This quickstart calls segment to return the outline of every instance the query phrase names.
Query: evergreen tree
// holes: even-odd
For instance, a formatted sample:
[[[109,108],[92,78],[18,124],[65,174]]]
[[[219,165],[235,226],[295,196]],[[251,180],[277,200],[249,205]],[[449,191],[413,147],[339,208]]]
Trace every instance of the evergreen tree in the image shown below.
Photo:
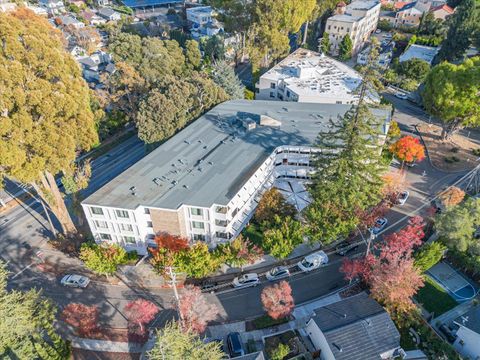
[[[449,20],[450,24],[445,41],[443,42],[440,50],[435,59],[435,63],[439,63],[445,60],[448,61],[453,61],[462,58],[465,52],[472,43],[474,32],[479,28],[480,16],[480,5],[476,4],[476,0],[463,0]]]
[[[212,74],[212,78],[217,85],[224,89],[228,96],[232,99],[244,99],[244,92],[245,88],[232,67],[225,61],[219,61],[214,64]]]
[[[365,83],[362,87],[362,95],[358,106],[354,106],[342,117],[336,120],[330,119],[328,130],[320,132],[317,143],[317,147],[320,151],[315,158],[315,172],[310,189],[313,201],[305,212],[309,234],[311,241],[321,241],[326,244],[334,241],[339,237],[348,235],[359,222],[359,214],[376,204],[379,200],[383,182],[381,177],[384,170],[381,155],[381,150],[378,143],[381,127],[379,119],[372,115],[364,100],[366,88]]]
[[[43,200],[58,219],[65,233],[73,233],[77,231],[71,219],[53,175],[71,171],[78,151],[89,150],[98,140],[95,124],[95,116],[91,107],[91,94],[76,62],[65,50],[61,33],[53,29],[49,22],[24,7],[13,13],[0,13],[0,41],[3,45],[0,56],[0,187],[3,179],[7,176],[32,185]]]
[[[339,46],[339,56],[341,60],[347,60],[351,58],[352,54],[353,44],[351,39],[349,35],[345,35],[341,42]]]
[[[7,291],[6,287],[8,274],[4,264],[0,262],[0,358],[11,359],[54,360],[59,360],[68,359],[70,351],[68,344],[62,340],[56,331],[54,325],[55,321],[56,309],[52,303],[42,297],[40,292],[33,290],[23,292],[15,290]]]
[[[194,69],[198,69],[200,66],[202,58],[199,46],[199,43],[195,40],[187,40],[185,43],[185,59],[187,66],[190,66],[194,68]]]
[[[323,53],[324,54],[328,54],[330,50],[330,46],[329,35],[327,32],[324,32],[322,37],[319,41],[319,51]]]

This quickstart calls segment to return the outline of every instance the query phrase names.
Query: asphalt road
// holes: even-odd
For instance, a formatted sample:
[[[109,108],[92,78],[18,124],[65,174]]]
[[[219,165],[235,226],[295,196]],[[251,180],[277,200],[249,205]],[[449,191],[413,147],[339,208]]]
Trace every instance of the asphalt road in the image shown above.
[[[45,295],[51,298],[62,306],[70,302],[79,302],[99,305],[102,323],[114,327],[124,327],[126,322],[121,310],[128,301],[137,297],[145,297],[155,301],[163,310],[155,324],[159,325],[172,316],[171,306],[173,299],[171,290],[160,289],[155,291],[94,283],[84,290],[63,288],[58,285],[59,279],[35,270],[38,263],[47,258],[54,261],[58,254],[45,248],[45,243],[49,233],[47,222],[39,204],[31,200],[26,204],[15,208],[9,212],[0,214],[0,258],[8,263],[8,267],[12,274],[9,285],[14,288],[27,289],[33,287],[42,288]],[[408,217],[421,212],[427,208],[432,196],[445,187],[455,182],[462,174],[450,174],[435,170],[426,159],[417,166],[408,170],[408,185],[410,196],[405,206],[396,206],[388,214],[389,226],[385,229],[385,233],[390,233],[404,226]],[[84,196],[91,193],[144,156],[143,144],[137,138],[132,138],[92,162],[92,177],[89,188],[84,192]],[[344,281],[339,269],[342,260],[337,256],[332,256],[329,265],[307,274],[294,275],[289,280],[297,304],[320,297],[343,285]],[[260,301],[260,293],[265,283],[261,283],[258,287],[238,290],[228,289],[215,294],[208,294],[210,301],[217,303],[221,309],[221,319],[231,321],[253,317],[263,313]],[[407,102],[391,97],[397,109],[394,117],[400,124],[403,131],[412,132],[414,124],[426,119],[422,110]],[[70,259],[73,268],[82,266],[77,259]],[[359,251],[366,250],[362,246]],[[36,254],[40,249],[41,255]]]

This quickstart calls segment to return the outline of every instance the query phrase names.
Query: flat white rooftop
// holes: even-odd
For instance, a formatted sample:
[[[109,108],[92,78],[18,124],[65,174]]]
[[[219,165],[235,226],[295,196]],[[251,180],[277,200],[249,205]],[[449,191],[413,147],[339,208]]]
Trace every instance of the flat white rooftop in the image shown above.
[[[437,54],[440,48],[436,47],[431,47],[420,45],[416,45],[412,45],[400,56],[399,61],[402,62],[415,58],[423,60],[431,64],[434,58]]]
[[[337,98],[340,100],[350,97],[358,100],[358,96],[355,91],[361,83],[362,79],[361,75],[353,69],[342,63],[329,57],[319,53],[303,49],[299,49],[261,76],[264,79],[275,81],[283,80],[293,92],[300,96],[304,95],[309,97],[316,96],[321,96],[331,98]]]

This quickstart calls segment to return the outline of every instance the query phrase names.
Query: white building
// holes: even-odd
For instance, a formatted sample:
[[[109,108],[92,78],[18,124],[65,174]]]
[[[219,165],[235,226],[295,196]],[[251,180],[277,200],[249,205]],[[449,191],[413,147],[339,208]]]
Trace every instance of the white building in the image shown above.
[[[380,14],[380,2],[375,0],[358,0],[346,5],[342,2],[337,5],[336,13],[337,14],[327,19],[325,31],[329,34],[330,48],[330,53],[336,56],[339,52],[339,46],[345,36],[350,36],[353,45],[352,54],[354,55],[363,48],[363,44],[367,41],[369,37],[376,29]]]
[[[108,21],[117,21],[121,19],[121,14],[113,10],[114,9],[104,7],[104,8],[99,9],[97,13],[98,15]]]
[[[205,241],[212,247],[236,237],[250,219],[263,192],[272,187],[276,180],[304,181],[311,176],[310,155],[317,150],[312,148],[319,131],[328,129],[330,119],[336,119],[350,109],[351,105],[283,103],[279,102],[238,100],[226,102],[217,106],[181,131],[82,202],[83,209],[95,241],[112,241],[143,254],[147,253],[147,247],[157,233],[164,232],[185,237],[193,241]],[[379,118],[382,133],[387,134],[391,112],[386,109],[372,109],[373,114]]]
[[[214,13],[212,7],[208,6],[201,6],[199,7],[192,7],[186,9],[186,18],[190,25],[190,30],[193,37],[198,39],[203,36],[212,36],[217,34],[223,31],[223,25],[214,18]]]
[[[65,12],[65,8],[64,4],[62,0],[40,0],[40,4],[44,7],[45,7],[49,15],[54,16],[59,15]]]
[[[392,60],[394,47],[395,47],[395,41],[385,41],[380,44],[379,55],[377,61],[377,65],[384,68],[388,66]],[[365,65],[368,63],[369,57],[371,50],[371,46],[368,46],[358,54],[357,59],[357,64],[361,65]]]
[[[457,338],[453,344],[454,348],[466,359],[480,359],[480,306],[476,306],[455,320],[454,323],[459,327],[456,333]]]
[[[399,58],[399,62],[403,62],[414,58],[423,60],[431,64],[439,51],[439,48],[413,44],[409,46]]]
[[[300,48],[262,75],[256,85],[256,100],[269,100],[335,104],[357,104],[359,96],[356,91],[360,86],[362,79],[361,75],[353,69],[334,59],[318,53]],[[377,93],[371,96],[377,98]]]

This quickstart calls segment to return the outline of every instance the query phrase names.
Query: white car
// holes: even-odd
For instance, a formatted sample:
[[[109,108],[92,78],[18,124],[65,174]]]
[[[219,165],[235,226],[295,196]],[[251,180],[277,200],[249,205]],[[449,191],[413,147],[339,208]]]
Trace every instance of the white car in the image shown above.
[[[376,29],[375,32],[376,34],[380,34],[382,30],[380,29]]]
[[[288,268],[280,266],[272,268],[270,271],[269,270],[266,274],[266,278],[270,281],[274,281],[280,279],[289,277],[290,275]]]
[[[406,94],[398,92],[393,95],[398,98],[403,100],[407,100],[407,98],[408,98]]]
[[[73,274],[69,274],[64,276],[61,280],[61,284],[64,286],[74,287],[79,288],[86,288],[91,280],[89,278],[84,276]]]
[[[260,283],[259,279],[258,274],[254,273],[248,273],[250,274],[245,274],[239,277],[234,278],[233,282],[232,283],[234,288],[242,288],[256,286]]]
[[[377,234],[383,230],[388,223],[388,220],[385,218],[380,218],[376,220],[375,224],[371,230],[373,234]]]
[[[328,258],[327,254],[323,251],[318,251],[307,256],[301,261],[297,264],[301,271],[306,272],[308,272],[318,268],[323,265],[327,264],[328,262]]]
[[[406,202],[409,196],[409,191],[402,191],[398,196],[397,200],[397,204],[400,205],[404,205]]]

